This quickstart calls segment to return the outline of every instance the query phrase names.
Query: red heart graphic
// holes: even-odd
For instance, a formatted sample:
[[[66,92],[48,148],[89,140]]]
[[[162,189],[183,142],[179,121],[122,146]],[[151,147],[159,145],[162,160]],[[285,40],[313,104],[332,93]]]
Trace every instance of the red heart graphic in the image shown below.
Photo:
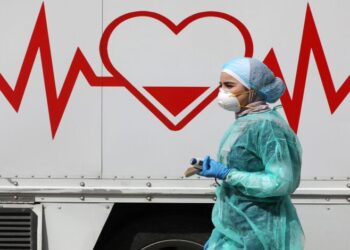
[[[189,16],[177,25],[175,24],[167,18],[155,12],[142,11],[138,11],[125,14],[113,20],[106,28],[100,40],[100,55],[103,63],[106,68],[113,76],[114,80],[118,82],[118,86],[124,86],[167,127],[171,130],[177,131],[181,129],[185,126],[205,108],[209,104],[214,100],[217,95],[218,89],[219,87],[214,90],[201,102],[181,120],[176,125],[171,121],[155,106],[130,82],[113,66],[109,57],[107,48],[110,37],[112,33],[118,25],[127,20],[138,17],[149,17],[158,20],[164,24],[176,35],[182,31],[189,24],[198,19],[208,17],[215,17],[223,19],[229,22],[239,30],[244,40],[245,46],[245,56],[250,58],[253,54],[253,44],[252,39],[248,30],[239,20],[225,13],[212,11],[202,12]]]

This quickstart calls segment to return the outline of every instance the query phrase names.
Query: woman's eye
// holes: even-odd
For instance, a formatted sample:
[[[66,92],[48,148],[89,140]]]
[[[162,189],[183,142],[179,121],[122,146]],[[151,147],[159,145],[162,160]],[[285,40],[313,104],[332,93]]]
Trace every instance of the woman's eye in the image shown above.
[[[219,82],[220,87],[227,88],[225,89],[230,89],[234,87],[234,83],[228,82]]]

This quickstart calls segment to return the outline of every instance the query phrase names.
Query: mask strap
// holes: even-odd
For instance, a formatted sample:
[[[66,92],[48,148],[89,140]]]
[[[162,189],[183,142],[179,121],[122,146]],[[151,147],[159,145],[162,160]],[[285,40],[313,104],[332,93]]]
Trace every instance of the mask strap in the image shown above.
[[[230,96],[234,97],[238,97],[238,96],[248,93],[250,93],[254,90],[247,90],[249,91],[245,91],[241,93],[237,94],[236,95],[231,93]]]
[[[253,90],[244,91],[244,92],[237,94],[239,95],[234,95],[232,94],[233,97],[238,97],[236,96],[242,95],[246,93],[252,93],[252,95],[249,95],[249,102],[250,104],[254,94],[256,93],[255,90],[251,89]],[[249,103],[248,105],[244,106],[240,105],[241,108],[253,108],[249,106],[248,107]]]
[[[251,90],[249,96],[249,101],[248,99],[249,103],[253,102],[254,97],[255,99],[256,91],[255,90]]]
[[[254,108],[247,105],[248,106],[242,106],[240,105],[241,108],[245,108],[249,109]]]

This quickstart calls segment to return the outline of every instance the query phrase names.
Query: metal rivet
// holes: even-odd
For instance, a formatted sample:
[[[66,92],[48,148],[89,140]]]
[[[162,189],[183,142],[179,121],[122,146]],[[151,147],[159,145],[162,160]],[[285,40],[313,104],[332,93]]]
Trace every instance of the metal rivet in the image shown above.
[[[132,179],[135,177],[133,176],[129,177]]]
[[[16,200],[18,199],[18,196],[16,195],[15,194],[13,198]]]
[[[48,175],[48,178],[51,178],[51,175]]]
[[[330,177],[331,180],[335,179],[333,178],[335,177]]]
[[[330,201],[330,198],[328,197],[324,199],[327,201]]]
[[[317,180],[317,177],[314,177],[314,180]]]
[[[327,209],[328,210],[330,210],[329,206]]]
[[[58,206],[59,211],[61,209],[63,208],[60,206]]]
[[[216,195],[215,197],[214,195],[213,200],[216,201],[217,199]]]
[[[114,176],[115,179],[119,178],[117,177],[119,176]]]
[[[148,201],[152,201],[152,197],[151,196],[147,196],[146,199]]]
[[[147,187],[151,187],[153,185],[149,182],[147,182],[146,185]]]
[[[84,201],[86,199],[84,198],[86,197],[82,196],[81,195],[80,200]]]
[[[86,178],[83,176],[81,176],[81,178]]]
[[[16,186],[18,186],[18,182],[16,181],[15,181],[12,183]]]
[[[97,178],[100,178],[100,176],[97,176]]]
[[[36,176],[32,175],[31,178],[34,178]]]
[[[167,176],[164,176],[164,179],[167,179]]]
[[[350,201],[350,197],[347,197],[346,199],[349,203]]]
[[[152,176],[147,176],[148,179],[152,178],[150,177]]]
[[[68,176],[66,175],[63,177],[68,178]]]
[[[85,183],[84,182],[80,182],[80,186],[84,187],[85,185]]]
[[[107,204],[106,209],[110,209],[110,205],[109,207]]]
[[[18,175],[15,175],[15,178],[18,178]]]
[[[41,197],[41,200],[44,200],[46,198]]]
[[[346,186],[349,188],[350,188],[350,184],[349,182]]]
[[[105,200],[109,200],[108,196],[107,198],[106,196]]]

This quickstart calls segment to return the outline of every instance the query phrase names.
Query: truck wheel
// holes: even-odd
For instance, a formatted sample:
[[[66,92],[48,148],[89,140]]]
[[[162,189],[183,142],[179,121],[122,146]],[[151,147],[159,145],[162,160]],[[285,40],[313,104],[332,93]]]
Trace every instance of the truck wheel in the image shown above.
[[[156,216],[158,217],[147,218],[132,222],[121,230],[118,234],[113,237],[112,241],[108,245],[108,250],[116,249],[121,250],[202,250],[204,244],[209,237],[212,229],[212,226],[210,222],[210,218],[204,218],[185,216],[168,217],[166,216]]]
[[[201,250],[203,249],[203,245],[193,241],[178,239],[170,239],[168,240],[162,240],[152,243],[149,245],[142,248],[141,250]]]

